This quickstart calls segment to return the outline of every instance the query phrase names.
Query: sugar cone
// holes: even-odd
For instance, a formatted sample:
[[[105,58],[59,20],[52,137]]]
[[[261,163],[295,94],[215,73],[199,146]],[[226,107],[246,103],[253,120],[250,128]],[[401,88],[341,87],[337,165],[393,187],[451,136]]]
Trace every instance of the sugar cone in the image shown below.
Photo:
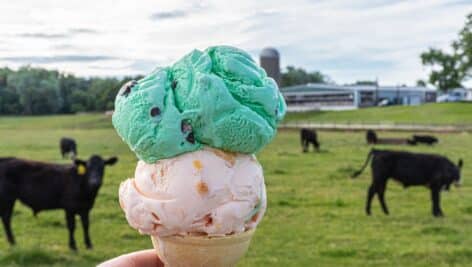
[[[249,247],[250,241],[256,229],[252,229],[240,234],[221,237],[195,236],[178,236],[162,237],[152,236],[152,242],[160,258],[164,263],[166,267],[205,267],[209,266],[214,267],[228,267],[235,266],[238,261],[243,257]]]

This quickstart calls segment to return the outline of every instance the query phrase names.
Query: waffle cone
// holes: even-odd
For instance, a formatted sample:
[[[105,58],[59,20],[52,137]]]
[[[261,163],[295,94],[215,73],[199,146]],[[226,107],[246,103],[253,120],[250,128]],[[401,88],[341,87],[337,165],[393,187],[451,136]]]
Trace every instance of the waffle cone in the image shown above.
[[[256,229],[252,229],[243,233],[221,237],[195,236],[176,236],[162,237],[152,236],[151,238],[154,246],[160,258],[164,263],[166,267],[201,267],[205,266],[218,267],[228,267],[235,266],[238,261],[243,257],[249,247],[250,241]]]

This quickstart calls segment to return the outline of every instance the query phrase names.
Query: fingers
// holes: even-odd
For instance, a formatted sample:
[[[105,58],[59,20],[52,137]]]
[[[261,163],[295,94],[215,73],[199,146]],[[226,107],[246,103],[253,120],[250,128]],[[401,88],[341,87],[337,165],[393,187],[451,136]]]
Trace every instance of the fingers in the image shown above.
[[[131,253],[120,256],[102,263],[96,267],[164,267],[164,264],[160,260],[157,255],[156,251],[153,248],[148,250],[144,250]]]

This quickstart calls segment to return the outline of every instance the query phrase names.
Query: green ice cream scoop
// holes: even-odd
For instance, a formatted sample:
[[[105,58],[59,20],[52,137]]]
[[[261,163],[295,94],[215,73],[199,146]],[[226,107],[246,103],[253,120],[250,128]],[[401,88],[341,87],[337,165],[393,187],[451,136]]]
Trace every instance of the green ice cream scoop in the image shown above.
[[[141,80],[129,82],[122,87],[116,97],[113,124],[118,133],[136,154],[138,158],[148,163],[153,163],[160,159],[173,157],[180,154],[200,149],[205,145],[224,150],[243,153],[255,153],[268,144],[275,135],[277,126],[286,113],[286,105],[274,80],[266,75],[265,71],[256,64],[247,53],[237,48],[226,46],[214,46],[203,51],[195,50],[185,56],[170,67],[158,69]]]

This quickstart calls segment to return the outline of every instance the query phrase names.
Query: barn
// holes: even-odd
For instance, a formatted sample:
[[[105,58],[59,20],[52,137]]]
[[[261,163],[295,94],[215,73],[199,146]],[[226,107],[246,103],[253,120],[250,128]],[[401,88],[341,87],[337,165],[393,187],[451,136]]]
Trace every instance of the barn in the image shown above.
[[[280,89],[286,101],[288,107],[288,111],[292,111],[296,112],[314,110],[347,110],[380,105],[418,105],[424,103],[436,101],[436,89],[425,87],[395,86],[356,85],[347,85],[325,84],[310,83],[306,84],[286,87]]]

